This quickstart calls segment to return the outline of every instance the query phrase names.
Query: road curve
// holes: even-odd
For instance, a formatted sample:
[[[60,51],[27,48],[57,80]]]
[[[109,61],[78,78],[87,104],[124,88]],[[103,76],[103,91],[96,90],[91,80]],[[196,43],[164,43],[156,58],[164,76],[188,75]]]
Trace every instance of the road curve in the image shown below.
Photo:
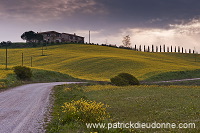
[[[51,89],[56,85],[66,84],[77,83],[82,83],[80,82],[54,82],[52,83],[41,83],[29,84],[17,87],[14,88],[0,93],[0,133],[35,133],[42,132],[41,128],[42,126],[41,122],[43,121],[46,110],[49,104],[49,96],[50,98]]]

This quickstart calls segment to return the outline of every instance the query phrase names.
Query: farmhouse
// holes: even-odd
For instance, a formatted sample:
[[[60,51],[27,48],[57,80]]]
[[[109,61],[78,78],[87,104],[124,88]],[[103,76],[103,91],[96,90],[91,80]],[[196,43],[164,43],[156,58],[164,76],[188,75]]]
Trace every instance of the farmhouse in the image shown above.
[[[44,42],[58,42],[73,43],[84,43],[84,37],[78,36],[74,33],[75,34],[61,33],[54,31],[48,31],[46,32],[41,32],[37,34],[41,34],[43,37]]]

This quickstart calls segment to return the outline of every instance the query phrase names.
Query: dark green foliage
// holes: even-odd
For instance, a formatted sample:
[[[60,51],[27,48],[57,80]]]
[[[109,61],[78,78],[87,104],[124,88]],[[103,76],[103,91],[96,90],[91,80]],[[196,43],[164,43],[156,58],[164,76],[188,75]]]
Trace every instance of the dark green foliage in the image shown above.
[[[35,42],[37,40],[39,42],[43,41],[43,36],[40,34],[36,33],[33,31],[26,31],[28,32],[24,32],[21,36],[22,39],[27,41],[28,42]]]
[[[139,85],[140,84],[138,80],[132,75],[127,73],[120,73],[120,74],[110,79],[111,80],[111,84],[112,83],[115,85],[120,86],[135,85]]]
[[[110,79],[112,81],[110,82],[117,86],[125,86],[129,85],[128,81],[118,76],[116,76]]]
[[[28,32],[24,32],[21,36],[22,39],[28,41],[32,40],[35,36],[36,33],[33,31],[26,31]]]
[[[30,80],[32,76],[32,72],[30,68],[23,66],[15,66],[14,68],[14,72],[20,80]]]

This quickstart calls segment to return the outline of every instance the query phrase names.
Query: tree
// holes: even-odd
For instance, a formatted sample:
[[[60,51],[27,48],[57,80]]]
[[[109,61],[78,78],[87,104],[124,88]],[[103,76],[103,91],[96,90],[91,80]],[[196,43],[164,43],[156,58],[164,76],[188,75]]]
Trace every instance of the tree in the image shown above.
[[[40,43],[43,39],[43,35],[39,34],[35,34],[35,35],[34,39],[38,41]]]
[[[22,39],[27,41],[28,42],[34,39],[35,38],[35,34],[37,34],[33,31],[26,31],[28,32],[24,32],[21,36]]]
[[[39,42],[41,42],[43,40],[43,36],[40,34],[36,33],[33,31],[26,31],[28,32],[24,32],[21,36],[22,39],[25,40],[27,41],[25,42],[31,42],[31,41],[35,42],[37,40]]]
[[[122,43],[123,41],[123,45],[126,47],[130,47],[131,43],[130,38],[130,36],[128,35],[124,37]]]

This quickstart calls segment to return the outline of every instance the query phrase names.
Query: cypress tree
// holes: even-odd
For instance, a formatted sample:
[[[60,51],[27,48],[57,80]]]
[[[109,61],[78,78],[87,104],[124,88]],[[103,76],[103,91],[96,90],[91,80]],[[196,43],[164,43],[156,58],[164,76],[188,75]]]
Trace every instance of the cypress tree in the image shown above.
[[[162,51],[161,44],[160,46],[160,53]]]
[[[154,45],[152,45],[152,52],[154,52]]]

